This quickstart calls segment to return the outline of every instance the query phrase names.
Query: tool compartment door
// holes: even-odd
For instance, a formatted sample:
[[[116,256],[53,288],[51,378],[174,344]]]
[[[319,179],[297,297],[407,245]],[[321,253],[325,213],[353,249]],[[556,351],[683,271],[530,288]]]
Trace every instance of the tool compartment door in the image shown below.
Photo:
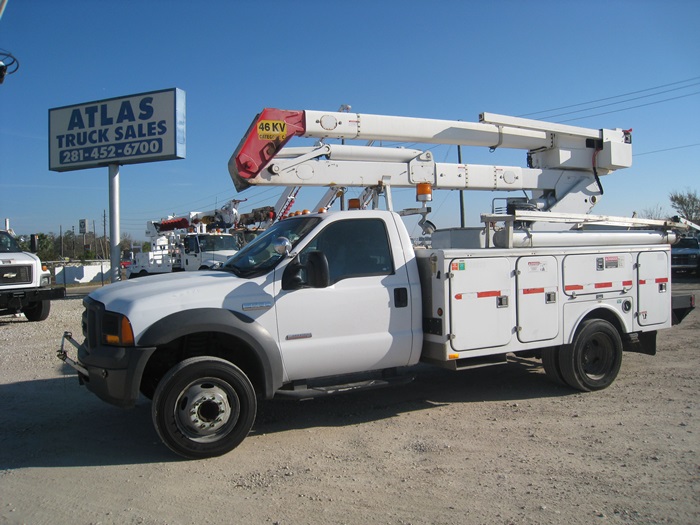
[[[516,265],[517,273],[517,303],[518,339],[522,342],[544,341],[555,338],[559,332],[560,314],[561,307],[558,303],[558,266],[556,258],[552,256],[519,257]]]
[[[667,323],[670,317],[671,307],[671,295],[669,285],[669,272],[668,253],[664,251],[640,252],[638,258],[638,308],[637,312],[638,323],[642,326]]]
[[[568,255],[564,257],[562,269],[563,274],[564,294],[572,297],[589,295],[602,297],[606,294],[617,294],[626,293],[632,288],[634,280],[634,255],[629,252],[581,254]]]
[[[506,345],[510,342],[514,328],[513,280],[510,260],[506,258],[453,259],[450,264],[450,323],[451,345],[455,352]]]

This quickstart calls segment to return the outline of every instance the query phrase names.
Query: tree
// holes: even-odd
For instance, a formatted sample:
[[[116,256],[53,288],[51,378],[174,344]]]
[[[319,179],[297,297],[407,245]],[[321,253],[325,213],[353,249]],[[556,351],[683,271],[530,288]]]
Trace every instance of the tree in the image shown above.
[[[656,220],[663,220],[668,218],[669,215],[658,202],[654,207],[644,208],[640,213],[641,218]]]
[[[57,254],[55,250],[55,237],[53,233],[46,234],[42,233],[38,233],[36,236],[36,254],[43,262],[57,260]],[[31,235],[18,237],[18,242],[22,251],[32,251]]]
[[[679,192],[675,191],[670,193],[669,197],[671,201],[671,207],[682,217],[697,224],[700,224],[700,197],[696,190],[687,189],[686,192]]]
[[[42,233],[38,233],[38,249],[37,254],[42,261],[54,261],[58,259],[58,255],[55,249],[55,237],[53,233],[46,234]]]

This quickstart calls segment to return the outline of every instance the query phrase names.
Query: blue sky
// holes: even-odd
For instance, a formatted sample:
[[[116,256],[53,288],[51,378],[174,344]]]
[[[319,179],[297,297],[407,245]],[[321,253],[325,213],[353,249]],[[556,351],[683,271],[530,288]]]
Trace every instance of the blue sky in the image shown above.
[[[350,104],[354,112],[475,121],[483,111],[563,122],[585,127],[633,129],[634,166],[603,178],[605,196],[593,212],[620,215],[660,207],[670,212],[668,193],[700,188],[700,32],[700,2],[694,1],[424,1],[208,1],[9,0],[0,22],[0,47],[17,57],[21,67],[0,86],[0,218],[8,217],[17,234],[66,231],[86,217],[101,235],[103,212],[109,213],[107,167],[59,173],[48,170],[48,109],[174,87],[185,90],[187,103],[187,157],[183,160],[122,166],[121,171],[121,231],[143,241],[146,221],[177,213],[212,209],[233,198],[247,198],[240,211],[274,203],[282,189],[252,188],[238,195],[229,177],[226,163],[252,120],[262,108],[337,110],[341,104]],[[525,152],[462,148],[463,162],[525,166]],[[434,196],[432,220],[441,228],[459,225],[458,192],[441,192]],[[492,198],[505,196],[488,192],[466,192],[468,225],[477,225],[479,213],[489,211]],[[298,209],[315,204],[322,191],[308,189],[300,194]],[[457,162],[456,147],[435,149],[437,162]],[[415,207],[412,191],[393,195],[400,205]],[[559,111],[545,111],[591,101],[600,101]],[[601,106],[552,118],[547,116]]]

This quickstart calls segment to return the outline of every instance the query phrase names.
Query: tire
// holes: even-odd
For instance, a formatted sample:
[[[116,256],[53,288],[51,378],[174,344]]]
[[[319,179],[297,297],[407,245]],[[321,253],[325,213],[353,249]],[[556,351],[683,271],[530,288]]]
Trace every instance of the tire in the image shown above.
[[[562,346],[559,358],[559,366],[564,381],[573,388],[583,391],[592,391],[604,389],[613,383],[621,367],[623,347],[619,333],[613,325],[607,321],[599,319],[589,319],[582,323],[577,331],[572,344]]]
[[[48,318],[50,311],[50,300],[43,300],[38,302],[30,304],[29,306],[25,307],[22,311],[27,319],[27,320],[31,322],[35,322],[42,321]]]
[[[152,420],[160,438],[173,452],[190,459],[199,459],[223,455],[238,446],[248,434],[255,420],[257,405],[255,391],[249,379],[239,368],[227,361],[213,357],[195,357],[184,360],[172,368],[160,381],[155,391],[152,404]]]
[[[567,384],[562,375],[559,363],[559,354],[562,347],[557,346],[553,347],[547,347],[542,349],[542,362],[547,378],[558,385],[567,386]]]

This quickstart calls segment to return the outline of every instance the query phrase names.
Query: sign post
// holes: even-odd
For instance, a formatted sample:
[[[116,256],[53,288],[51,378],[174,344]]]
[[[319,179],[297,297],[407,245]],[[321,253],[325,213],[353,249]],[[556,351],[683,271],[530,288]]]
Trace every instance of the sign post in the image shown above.
[[[109,164],[109,198],[110,220],[110,278],[111,282],[115,282],[121,278],[121,273],[120,236],[120,195],[119,164]]]
[[[185,113],[185,92],[177,88],[163,90],[49,109],[49,170],[60,172],[108,166],[109,174],[110,240],[111,277],[113,282],[120,279],[120,226],[119,165],[169,160],[184,159],[186,154]]]

